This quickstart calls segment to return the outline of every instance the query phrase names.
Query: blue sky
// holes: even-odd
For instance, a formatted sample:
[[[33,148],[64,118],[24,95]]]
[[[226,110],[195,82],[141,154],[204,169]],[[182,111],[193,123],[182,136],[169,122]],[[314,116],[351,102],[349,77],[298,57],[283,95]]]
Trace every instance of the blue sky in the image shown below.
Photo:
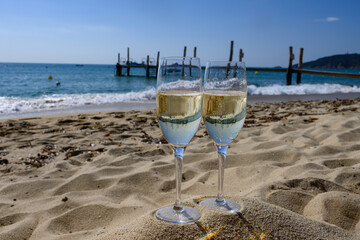
[[[300,0],[223,0],[219,1],[207,0],[147,0],[131,0],[127,1],[97,0],[42,0],[23,1],[15,0],[0,0],[0,62],[82,63],[112,64],[116,62],[118,52],[125,57],[127,47],[130,47],[130,54],[134,60],[139,61],[148,54],[154,58],[159,50],[162,56],[175,56],[182,55],[184,46],[188,47],[188,55],[192,54],[194,45],[198,47],[197,54],[203,65],[209,60],[228,60],[230,41],[234,40],[235,56],[238,56],[239,47],[245,52],[244,60],[248,66],[272,67],[278,65],[286,67],[288,63],[288,46],[294,46],[295,62],[297,62],[300,47],[304,47],[304,61],[309,61],[325,56],[348,53],[360,53],[360,0]]]

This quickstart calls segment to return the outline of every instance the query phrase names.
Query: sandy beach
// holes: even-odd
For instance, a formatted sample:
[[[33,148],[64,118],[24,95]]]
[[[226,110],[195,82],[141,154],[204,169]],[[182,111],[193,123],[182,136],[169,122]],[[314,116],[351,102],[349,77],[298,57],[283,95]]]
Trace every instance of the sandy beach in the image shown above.
[[[0,120],[0,240],[30,239],[34,240],[113,239],[335,239],[360,239],[360,98],[353,99],[301,101],[248,104],[245,124],[236,141],[230,147],[225,168],[225,195],[243,205],[241,212],[229,214],[205,209],[198,204],[201,199],[217,193],[217,157],[213,143],[202,125],[185,151],[182,188],[184,203],[197,209],[202,213],[202,218],[194,223],[183,225],[164,223],[154,218],[153,213],[160,207],[173,204],[175,196],[175,168],[171,149],[163,137],[153,109],[64,114]]]

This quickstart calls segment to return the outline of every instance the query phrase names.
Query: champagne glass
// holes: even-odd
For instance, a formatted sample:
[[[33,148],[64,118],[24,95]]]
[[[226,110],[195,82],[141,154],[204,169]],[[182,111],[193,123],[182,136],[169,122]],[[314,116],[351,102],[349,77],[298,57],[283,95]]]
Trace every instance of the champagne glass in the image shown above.
[[[224,198],[223,192],[224,168],[228,146],[236,138],[243,126],[246,113],[247,89],[245,64],[241,62],[215,61],[209,61],[206,66],[204,82],[203,109],[202,115],[204,123],[209,134],[215,143],[218,154],[219,169],[218,172],[218,193],[216,198],[210,198],[203,200],[200,204],[209,208],[214,209],[231,212],[238,212],[242,207],[237,203],[231,200]]]
[[[155,215],[158,219],[169,222],[179,224],[192,222],[198,220],[201,215],[198,211],[190,207],[183,206],[181,199],[181,186],[183,157],[184,151],[186,147],[195,134],[201,121],[202,107],[202,83],[200,62],[199,58],[182,57],[171,57],[166,58],[162,58],[159,65],[157,83],[157,93],[156,97],[157,111],[157,116],[160,127],[164,136],[171,146],[173,150],[175,158],[176,174],[176,200],[173,206],[164,207],[156,211]]]

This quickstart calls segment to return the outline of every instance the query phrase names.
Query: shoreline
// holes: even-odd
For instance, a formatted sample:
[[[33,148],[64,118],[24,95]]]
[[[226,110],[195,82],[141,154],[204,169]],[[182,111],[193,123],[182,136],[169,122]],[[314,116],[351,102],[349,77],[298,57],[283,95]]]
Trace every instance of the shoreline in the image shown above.
[[[44,117],[48,116],[69,114],[86,113],[91,113],[113,111],[120,111],[137,110],[141,110],[154,109],[156,106],[154,101],[134,101],[132,102],[123,102],[117,103],[99,104],[83,105],[64,108],[58,109],[42,110],[25,112],[20,112],[8,114],[0,114],[0,119],[10,119],[14,118],[14,119],[34,117]]]
[[[250,104],[261,103],[261,102],[268,103],[287,102],[294,101],[303,101],[301,102],[307,101],[326,100],[347,99],[351,99],[360,97],[360,92],[358,93],[339,93],[323,94],[319,94],[297,95],[256,95],[248,96],[248,103]]]
[[[35,111],[21,112],[5,114],[0,114],[0,119],[16,119],[23,118],[40,117],[66,114],[87,113],[114,111],[142,110],[155,109],[156,105],[155,100],[151,100],[147,101],[131,101],[115,103],[99,104],[84,105],[55,109],[39,110]],[[329,100],[342,99],[352,99],[360,97],[360,93],[334,93],[330,94],[320,94],[298,95],[248,95],[248,104],[265,103],[275,103],[281,102],[302,101]]]

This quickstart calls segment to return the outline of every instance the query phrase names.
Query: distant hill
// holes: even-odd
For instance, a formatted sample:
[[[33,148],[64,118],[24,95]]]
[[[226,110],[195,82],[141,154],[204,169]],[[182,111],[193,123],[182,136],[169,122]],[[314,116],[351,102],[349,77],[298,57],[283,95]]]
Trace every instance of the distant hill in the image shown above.
[[[314,61],[303,63],[303,68],[310,68],[331,69],[360,69],[360,54],[345,54],[341,55],[336,55],[320,58]],[[298,64],[296,64],[292,67],[297,67]]]

